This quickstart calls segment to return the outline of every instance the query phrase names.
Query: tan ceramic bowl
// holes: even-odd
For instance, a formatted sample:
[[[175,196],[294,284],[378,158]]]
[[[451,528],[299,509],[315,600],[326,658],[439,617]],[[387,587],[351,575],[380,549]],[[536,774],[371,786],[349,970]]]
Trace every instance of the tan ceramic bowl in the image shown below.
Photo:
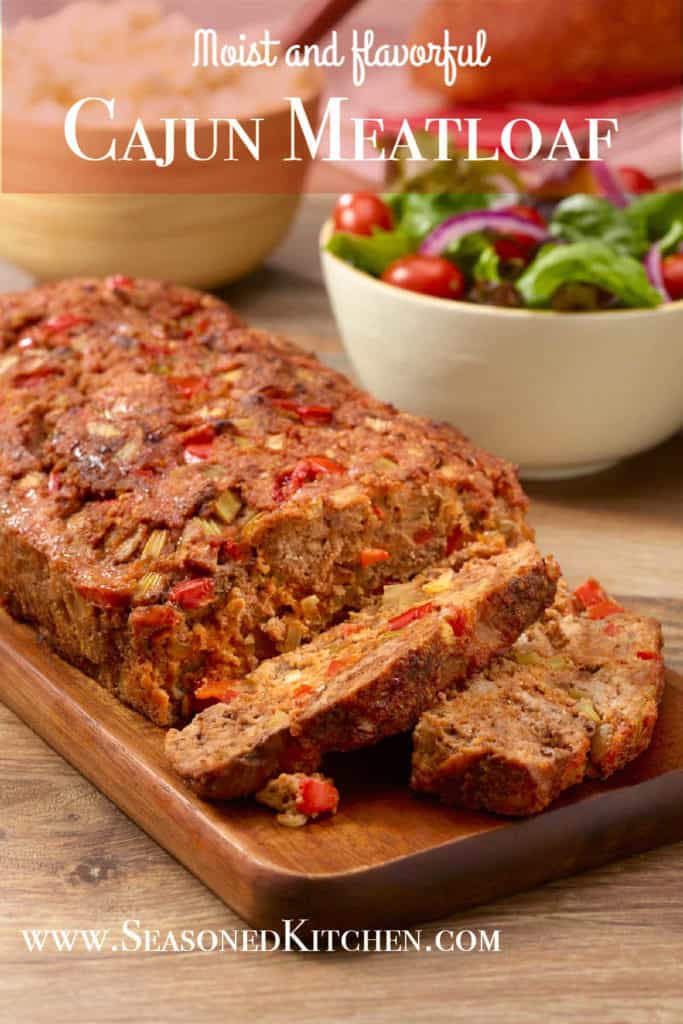
[[[660,442],[683,427],[683,300],[654,310],[642,309],[594,313],[558,313],[489,307],[428,297],[393,287],[359,271],[323,249],[322,262],[327,289],[342,338],[361,382],[369,391],[407,411],[454,423],[479,444],[519,465],[525,479],[553,479],[595,472]],[[323,246],[332,231],[328,223],[320,236]]]
[[[8,121],[5,126],[6,151],[3,162],[5,194],[0,194],[0,255],[43,281],[76,275],[104,275],[117,272],[166,279],[206,288],[230,282],[253,270],[284,237],[296,212],[309,162],[282,162],[289,143],[289,109],[284,104],[262,113],[260,161],[248,159],[228,165],[222,162],[193,163],[184,155],[163,172],[146,163],[85,163],[69,152],[64,142],[62,124],[36,126],[30,122]],[[311,122],[315,119],[322,82],[319,74],[308,74],[296,83]],[[112,133],[85,127],[79,133],[79,141],[85,152],[105,152],[112,139]],[[161,151],[161,127],[148,131],[153,145]],[[203,149],[202,133],[210,129],[199,126],[197,151],[209,151],[208,135]],[[45,194],[58,181],[60,192]],[[226,181],[230,182],[231,193],[224,193]],[[126,140],[130,132],[121,132],[120,139]]]

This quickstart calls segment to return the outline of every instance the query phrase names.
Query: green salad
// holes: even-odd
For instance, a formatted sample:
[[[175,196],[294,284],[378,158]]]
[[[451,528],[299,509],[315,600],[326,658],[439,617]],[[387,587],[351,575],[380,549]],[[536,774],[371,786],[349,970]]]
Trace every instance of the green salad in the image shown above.
[[[328,251],[361,270],[390,284],[440,298],[501,306],[568,311],[590,311],[623,308],[650,308],[683,297],[683,191],[652,192],[637,196],[574,194],[552,203],[528,197],[490,192],[432,192],[406,191],[377,196],[367,192],[341,196],[333,215],[335,230],[327,244]]]

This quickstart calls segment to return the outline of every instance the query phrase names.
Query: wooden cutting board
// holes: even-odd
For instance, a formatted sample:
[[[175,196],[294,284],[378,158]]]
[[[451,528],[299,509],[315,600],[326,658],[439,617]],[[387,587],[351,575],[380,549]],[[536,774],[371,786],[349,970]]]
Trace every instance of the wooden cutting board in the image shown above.
[[[683,837],[683,678],[671,672],[654,741],[649,751],[607,783],[584,783],[543,814],[520,822],[448,809],[412,795],[406,787],[410,741],[402,736],[373,750],[331,759],[330,769],[342,791],[342,807],[336,818],[296,830],[280,827],[270,812],[248,802],[212,806],[195,797],[167,767],[162,754],[163,731],[116,701],[97,684],[53,655],[31,629],[0,612],[0,699],[251,925],[278,928],[283,918],[308,918],[315,927],[401,926],[430,919]]]

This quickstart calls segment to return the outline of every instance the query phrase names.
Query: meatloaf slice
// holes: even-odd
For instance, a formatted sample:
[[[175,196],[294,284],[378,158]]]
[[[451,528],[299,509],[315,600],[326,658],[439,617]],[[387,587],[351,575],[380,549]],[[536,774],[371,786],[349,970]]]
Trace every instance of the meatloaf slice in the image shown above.
[[[571,597],[561,581],[556,602],[541,621],[520,637],[512,650],[473,678],[467,691],[447,699],[423,715],[414,733],[412,785],[414,789],[436,794],[446,803],[511,815],[528,815],[546,808],[563,790],[589,776],[605,778],[640,754],[650,743],[663,687],[662,639],[659,624],[622,610],[591,580]]]
[[[531,534],[524,522],[526,502],[512,467],[475,447],[453,428],[396,412],[285,339],[249,328],[219,299],[184,288],[117,276],[104,280],[71,280],[0,298],[0,591],[13,615],[34,621],[59,652],[161,725],[189,717],[195,688],[207,673],[243,676],[265,658],[294,649],[352,610],[364,607],[388,580],[405,581],[429,566],[478,544],[514,544]]]
[[[315,771],[325,751],[346,751],[374,744],[385,737],[410,729],[439,693],[487,664],[494,655],[509,647],[553,599],[558,571],[553,560],[544,561],[529,542],[487,560],[470,559],[460,571],[434,568],[406,584],[387,587],[376,606],[325,633],[300,650],[263,663],[245,679],[235,683],[226,700],[203,711],[182,731],[169,731],[165,750],[172,765],[199,793],[208,798],[228,798],[251,794],[279,772]]]

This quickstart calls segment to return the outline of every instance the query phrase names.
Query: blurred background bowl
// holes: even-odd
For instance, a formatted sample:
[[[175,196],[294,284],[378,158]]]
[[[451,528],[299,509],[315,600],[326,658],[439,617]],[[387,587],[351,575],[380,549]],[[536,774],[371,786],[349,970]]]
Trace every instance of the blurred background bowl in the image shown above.
[[[115,272],[174,281],[201,288],[212,288],[240,278],[258,266],[286,235],[301,198],[297,193],[269,195],[230,194],[204,195],[0,195],[0,255],[43,281],[73,276],[103,276]]]
[[[321,233],[323,275],[340,333],[360,382],[375,395],[410,412],[452,422],[476,442],[519,465],[525,479],[549,479],[576,476],[597,471],[660,442],[683,426],[683,301],[653,309],[573,313],[559,313],[497,308],[429,297],[393,287],[359,271],[323,249],[333,230],[328,222]]]
[[[181,149],[174,164],[163,171],[148,163],[86,163],[70,152],[64,141],[62,125],[6,120],[4,135],[3,169],[7,191],[0,195],[0,255],[43,281],[75,275],[104,275],[115,272],[172,280],[199,287],[214,287],[239,278],[258,266],[286,234],[298,207],[310,161],[285,162],[282,158],[289,152],[289,110],[283,100],[269,109],[255,110],[251,116],[261,116],[261,160],[192,162]],[[130,127],[109,131],[85,125],[78,132],[82,150],[93,153],[104,152],[116,136],[120,152],[130,134]],[[297,76],[297,87],[311,122],[315,122],[323,79],[317,72]],[[157,123],[147,131],[156,152],[163,153],[162,127]],[[209,152],[209,125],[198,127],[197,152]]]

